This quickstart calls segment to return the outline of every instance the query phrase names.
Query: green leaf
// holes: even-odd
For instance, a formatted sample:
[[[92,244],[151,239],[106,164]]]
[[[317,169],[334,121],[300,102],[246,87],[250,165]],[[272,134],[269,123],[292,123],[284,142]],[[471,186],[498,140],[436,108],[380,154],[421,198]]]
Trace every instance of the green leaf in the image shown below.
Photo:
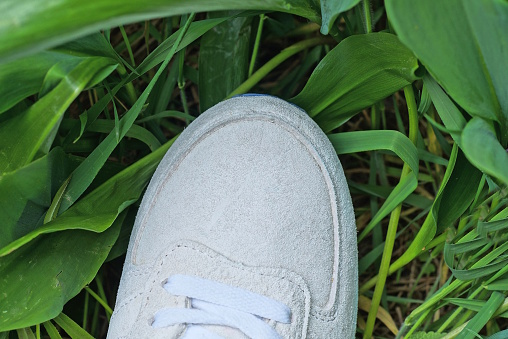
[[[200,111],[203,112],[224,99],[247,78],[250,43],[252,17],[236,17],[228,20],[216,26],[203,35],[200,42],[199,59],[199,95]],[[231,12],[208,13],[211,18],[216,18],[222,16],[228,16]]]
[[[404,162],[408,164],[412,171],[409,175],[402,179],[394,188],[384,203],[359,236],[357,241],[360,241],[386,216],[397,206],[403,202],[414,190],[418,184],[417,178],[418,172],[418,153],[416,148],[406,136],[399,132],[395,131],[384,130],[382,131],[369,131],[349,132],[337,134],[333,134],[328,136],[337,153],[344,154],[383,149],[392,151],[398,155]]]
[[[108,57],[112,59],[119,59],[109,43],[105,39],[103,35],[98,33],[79,39],[58,47],[50,51],[43,51],[37,54],[15,60],[5,64],[0,65],[0,99],[0,113],[5,111],[21,100],[40,91],[48,70],[56,64],[64,61],[69,62],[74,61],[76,65],[81,60],[86,57],[95,56],[101,56]],[[16,82],[11,80],[16,78]]]
[[[62,338],[59,333],[55,326],[50,322],[52,321],[47,321],[43,323],[43,325],[46,330],[48,334],[51,339],[62,339]]]
[[[484,305],[485,305],[486,301],[481,300],[477,300],[458,298],[447,298],[443,301],[447,301],[457,306],[478,312],[479,312]]]
[[[92,192],[88,194],[71,208],[46,224],[36,228],[29,233],[20,237],[4,246],[0,250],[0,257],[5,256],[10,256],[12,252],[18,249],[42,234],[74,229],[78,229],[96,232],[102,232],[111,226],[121,212],[129,205],[138,200],[143,190],[149,181],[156,167],[166,152],[175,140],[174,138],[152,153],[122,171],[111,178]]]
[[[155,136],[146,129],[138,125],[133,124],[126,134],[127,137],[134,138],[145,143],[149,147],[151,151],[154,151],[162,145]],[[115,127],[115,120],[98,119],[91,123],[87,129],[90,132],[96,132],[109,134]],[[72,129],[81,123],[75,119],[63,119],[61,126],[61,130]]]
[[[508,329],[504,330],[489,336],[483,339],[504,339],[508,337]]]
[[[487,290],[498,291],[507,291],[508,289],[508,279],[500,279],[496,281],[485,286],[485,287]]]
[[[321,8],[322,20],[321,33],[325,35],[328,34],[333,25],[340,14],[352,8],[361,1],[359,0],[321,0]]]
[[[467,124],[462,133],[462,149],[469,160],[478,168],[484,172],[495,177],[504,182],[508,186],[508,153],[501,145],[497,139],[495,132],[492,126],[484,120],[480,118],[472,118]]]
[[[70,318],[63,313],[62,313],[53,319],[71,338],[76,339],[93,339],[93,337]]]
[[[411,2],[400,0],[390,0],[385,3],[388,16],[402,42],[409,46],[434,77],[445,89],[455,101],[471,115],[500,122],[506,137],[508,125],[508,45],[505,40],[508,29],[508,2],[500,0],[487,0],[483,1],[469,0],[452,0],[444,1],[438,0]]]
[[[467,281],[480,278],[507,268],[508,260],[504,255],[508,248],[508,243],[504,242],[480,259],[476,258],[476,253],[480,252],[479,249],[484,248],[488,249],[494,245],[494,240],[484,237],[480,237],[472,240],[462,239],[456,243],[446,243],[444,249],[444,256],[445,262],[456,278],[463,281]],[[464,256],[469,254],[470,264],[466,268],[462,268],[464,259],[460,262],[456,264],[454,258],[457,255]],[[462,267],[457,269],[455,266]]]
[[[52,91],[39,100],[26,111],[11,118],[0,125],[0,174],[16,170],[32,161],[36,153],[55,127],[59,124],[65,111],[78,95],[90,82],[96,73],[106,70],[111,73],[117,65],[110,59],[102,57],[91,57],[85,59],[69,73],[65,77]]]
[[[463,214],[472,202],[481,178],[481,173],[467,161],[456,145],[454,145],[447,169],[431,209],[424,222],[414,239],[402,256],[397,259],[390,267],[389,273],[392,273],[401,268],[422,253],[427,245],[434,237],[438,229],[443,230]]]
[[[46,212],[51,204],[53,198],[59,188],[70,174],[80,164],[76,159],[65,155],[61,148],[55,148],[47,155],[18,170],[0,176],[0,201],[10,202],[0,204],[0,219],[2,223],[0,230],[0,248],[5,246],[14,240],[27,234],[42,224]]]
[[[60,212],[67,210],[83,193],[91,183],[100,169],[121,140],[132,126],[143,108],[151,91],[159,78],[170,62],[194,18],[194,14],[192,14],[184,25],[170,51],[165,57],[164,61],[147,86],[131,108],[127,111],[118,124],[118,130],[111,131],[108,135],[93,151],[87,158],[74,172],[62,202]]]
[[[36,339],[34,334],[32,331],[29,327],[25,327],[27,328],[16,329],[17,333],[19,339]]]
[[[101,233],[78,230],[59,232],[42,236],[30,244],[7,256],[0,258],[0,289],[2,293],[2,317],[0,317],[0,331],[4,331],[29,326],[43,322],[53,318],[60,314],[65,303],[79,293],[81,289],[93,279],[117,239],[120,225],[118,224]]]
[[[368,194],[372,196],[381,198],[386,199],[390,194],[393,188],[386,186],[371,185],[365,184],[361,184],[350,181],[348,181],[348,186],[352,189],[356,189],[360,191]],[[429,209],[433,202],[433,200],[423,196],[416,194],[410,194],[404,201],[404,203],[410,206],[416,207],[423,210]]]
[[[66,139],[71,142],[79,139],[85,130],[95,121],[111,100],[112,96],[116,94],[126,83],[147,72],[155,66],[164,61],[170,51],[181,33],[182,27],[178,30],[160,44],[154,51],[147,56],[134,72],[111,90],[111,96],[104,96],[87,111],[80,115],[81,125],[71,130]],[[176,49],[177,52],[193,42],[214,26],[228,19],[228,18],[202,20],[198,22],[192,22],[185,35]],[[149,119],[150,117],[145,118]]]
[[[440,339],[445,337],[447,335],[443,333],[429,332],[414,332],[416,333],[412,334],[410,338],[413,339]]]
[[[96,32],[84,37],[72,40],[64,44],[54,47],[52,51],[63,53],[75,56],[85,57],[92,56],[100,56],[115,59],[119,62],[122,62],[122,58],[117,55],[117,54],[111,45],[106,39],[103,34]]]
[[[150,53],[136,69],[136,74],[143,74],[165,60],[167,53],[171,50],[182,30],[182,28],[180,28],[158,46],[154,51]],[[228,16],[224,17],[207,19],[191,23],[185,35],[177,47],[176,53],[186,47],[214,27],[233,17],[234,16]]]
[[[473,201],[482,177],[482,173],[469,162],[462,152],[458,152],[457,158],[450,178],[447,182],[440,196],[439,206],[437,216],[437,232],[440,233],[453,224],[469,207]]]
[[[418,173],[418,153],[416,148],[407,137],[398,131],[388,130],[378,130],[374,131],[367,131],[349,132],[327,135],[338,154],[344,154],[378,150],[388,150],[393,152],[409,165],[409,166],[414,173]]]
[[[445,126],[448,130],[456,143],[461,147],[461,140],[460,135],[466,124],[466,120],[462,114],[452,101],[441,88],[432,77],[427,74],[423,78],[424,84],[424,88],[426,88],[439,115]]]
[[[63,60],[74,59],[72,56],[60,53],[49,51],[45,51],[34,55],[16,60],[0,65],[0,98],[3,98],[0,102],[0,113],[2,113],[10,108],[23,99],[31,95],[38,93],[42,85],[43,80],[48,70],[55,64]]]
[[[472,339],[477,338],[477,336],[480,331],[492,317],[497,308],[503,303],[504,299],[504,294],[497,292],[493,292],[489,299],[478,313],[469,321],[465,327],[459,334],[455,339]]]
[[[134,22],[168,16],[174,16],[194,12],[249,9],[287,12],[307,18],[316,22],[320,22],[319,9],[314,7],[312,3],[306,0],[282,0],[264,1],[258,0],[248,1],[226,0],[207,1],[195,0],[156,0],[138,1],[110,0],[106,2],[102,0],[63,0],[56,2],[42,2],[38,0],[5,0],[0,3],[0,56],[0,62],[62,44],[78,37],[93,33],[99,30]]]
[[[359,111],[390,95],[418,78],[415,73],[418,67],[418,63],[412,52],[399,42],[396,36],[386,33],[374,33],[348,37],[326,55],[318,65],[312,74],[303,90],[295,97],[291,101],[304,109],[309,113],[325,132],[333,130]]]

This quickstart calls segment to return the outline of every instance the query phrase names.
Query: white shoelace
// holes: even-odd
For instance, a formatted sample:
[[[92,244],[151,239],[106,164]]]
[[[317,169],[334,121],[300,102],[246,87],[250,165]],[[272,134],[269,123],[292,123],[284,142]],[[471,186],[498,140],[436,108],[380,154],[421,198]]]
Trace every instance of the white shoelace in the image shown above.
[[[270,319],[282,323],[290,323],[291,317],[290,309],[284,304],[268,297],[236,287],[197,277],[184,275],[172,275],[163,286],[166,291],[173,295],[184,296],[190,298],[192,308],[169,308],[158,311],[154,318],[153,327],[160,328],[180,324],[187,324],[189,328],[185,331],[184,338],[223,338],[197,325],[221,325],[236,328],[251,338],[281,338],[280,334],[262,319]]]

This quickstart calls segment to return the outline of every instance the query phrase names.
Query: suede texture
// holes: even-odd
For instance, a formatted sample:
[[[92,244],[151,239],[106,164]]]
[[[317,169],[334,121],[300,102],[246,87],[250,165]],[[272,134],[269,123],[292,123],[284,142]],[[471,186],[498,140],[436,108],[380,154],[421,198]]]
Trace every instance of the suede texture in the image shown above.
[[[286,303],[292,310],[292,324],[272,324],[284,338],[353,338],[355,333],[358,290],[356,232],[350,195],[339,160],[327,137],[302,110],[280,99],[266,96],[233,98],[218,104],[204,113],[186,129],[165,156],[153,177],[141,204],[131,238],[108,338],[177,338],[185,329],[184,325],[155,330],[150,327],[151,318],[159,308],[187,306],[185,298],[170,296],[161,288],[161,282],[170,275],[177,273],[195,275],[244,288]],[[213,329],[227,337],[243,337],[232,329]]]

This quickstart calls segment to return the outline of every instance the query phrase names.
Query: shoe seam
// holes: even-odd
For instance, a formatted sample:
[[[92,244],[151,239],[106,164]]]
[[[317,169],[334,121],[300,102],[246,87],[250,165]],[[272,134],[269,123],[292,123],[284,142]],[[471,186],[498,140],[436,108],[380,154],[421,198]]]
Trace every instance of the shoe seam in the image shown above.
[[[221,263],[231,266],[242,271],[246,271],[248,272],[281,280],[285,280],[297,288],[304,297],[305,299],[305,290],[296,282],[286,277],[282,277],[274,275],[256,271],[251,269],[247,266],[239,264],[235,265],[232,261],[219,255],[213,256],[199,248],[188,244],[177,244],[170,252],[165,254],[164,257],[170,256],[169,255],[180,248],[184,248],[196,251],[201,254],[211,259],[215,260],[219,259]],[[157,268],[157,275],[162,271]],[[160,267],[164,264],[161,260]],[[301,338],[300,334],[297,338]]]

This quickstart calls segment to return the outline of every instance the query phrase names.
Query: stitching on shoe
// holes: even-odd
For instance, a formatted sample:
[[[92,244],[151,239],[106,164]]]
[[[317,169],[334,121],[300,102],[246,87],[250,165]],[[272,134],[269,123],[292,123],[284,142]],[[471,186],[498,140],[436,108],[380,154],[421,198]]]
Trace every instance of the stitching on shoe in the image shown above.
[[[274,278],[281,280],[286,280],[296,287],[303,294],[305,300],[305,291],[299,284],[288,278],[284,277],[280,277],[273,275],[255,271],[250,269],[246,266],[235,265],[229,260],[219,255],[213,256],[208,253],[201,250],[201,249],[191,245],[185,244],[177,244],[170,252],[164,255],[165,259],[173,252],[180,248],[184,248],[196,251],[201,254],[211,259],[219,259],[223,263],[229,266],[242,271],[245,271],[263,276]],[[301,331],[295,331],[298,335],[296,339],[301,337]],[[163,261],[161,260],[160,266],[163,267]],[[157,276],[161,271],[160,269],[157,272]]]
[[[225,121],[217,121],[218,124],[209,129],[202,131],[198,130],[192,132],[199,134],[199,138],[186,145],[182,145],[186,150],[177,155],[173,160],[172,164],[160,176],[165,179],[158,186],[151,200],[148,210],[143,217],[136,235],[131,262],[134,263],[139,244],[140,239],[146,226],[147,218],[153,208],[159,200],[160,194],[167,184],[168,180],[179,167],[181,163],[194,148],[207,138],[212,133],[220,130],[232,124],[248,121],[264,121],[270,123],[280,122],[279,126],[295,137],[307,150],[318,166],[328,189],[330,200],[330,205],[334,227],[334,234],[338,233],[342,226],[341,222],[336,216],[337,212],[336,208],[339,198],[332,175],[336,172],[333,167],[327,166],[328,161],[318,149],[318,146],[322,146],[322,140],[301,130],[300,123],[293,124],[284,117],[277,118],[273,116],[271,111],[266,111],[262,110],[256,111],[252,109],[248,111],[257,114],[252,117],[239,117]],[[311,314],[318,314],[323,317],[329,317],[336,318],[337,314],[337,295],[335,295],[334,305],[328,311],[311,310]],[[340,268],[340,254],[339,252],[338,264]],[[297,116],[301,120],[301,116]],[[313,130],[315,126],[311,126]]]

